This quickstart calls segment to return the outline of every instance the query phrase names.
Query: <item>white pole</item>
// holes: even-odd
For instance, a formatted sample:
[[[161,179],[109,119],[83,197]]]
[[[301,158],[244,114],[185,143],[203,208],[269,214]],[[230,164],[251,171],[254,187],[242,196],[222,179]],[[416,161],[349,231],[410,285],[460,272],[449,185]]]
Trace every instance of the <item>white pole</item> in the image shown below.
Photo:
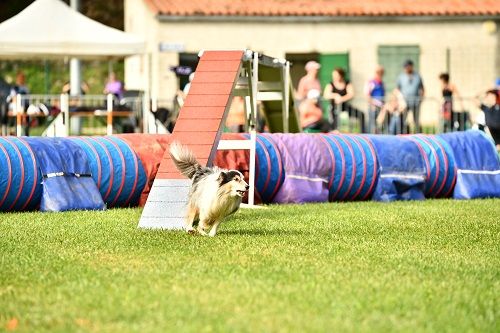
[[[145,53],[144,58],[145,78],[145,85],[144,90],[142,107],[143,113],[143,133],[148,133],[149,122],[150,104],[150,64],[150,53]]]
[[[70,124],[69,118],[70,120],[69,109],[69,96],[66,94],[61,94],[60,97],[60,108],[63,115],[63,123],[64,127],[63,131],[59,134],[61,135],[59,136],[66,137],[69,135],[70,128],[69,124]],[[56,129],[55,133],[56,137],[58,134]]]
[[[254,205],[255,182],[255,167],[256,163],[255,159],[256,153],[256,131],[253,127],[250,131],[250,138],[251,142],[250,155],[249,178],[249,185],[248,204],[250,205]]]
[[[77,58],[70,58],[70,96],[76,96],[80,95],[81,85],[81,61]],[[73,130],[77,135],[80,134],[81,128],[81,119],[82,118],[78,117],[74,119]],[[80,0],[70,0],[70,7],[74,10],[78,12],[80,11]],[[69,135],[70,122],[69,115],[65,120],[68,131],[67,135]]]
[[[113,103],[114,95],[112,94],[108,94],[107,97],[107,135],[112,135],[113,133],[113,123],[112,125],[113,118],[113,114],[112,116],[113,110]]]
[[[257,107],[258,85],[259,78],[258,71],[259,62],[258,57],[258,52],[254,52],[253,57],[253,61],[251,78],[252,92],[252,97],[251,95],[252,102],[253,120],[257,118]],[[256,126],[256,123],[254,123],[253,126]]]
[[[289,131],[289,96],[290,90],[289,83],[290,67],[290,63],[287,61],[284,68],[283,69],[283,108],[283,127],[284,133],[288,133]]]
[[[22,127],[23,119],[23,115],[24,111],[22,105],[22,95],[20,94],[16,94],[15,98],[16,98],[15,108],[16,114],[16,133],[17,137],[22,136],[23,132]]]

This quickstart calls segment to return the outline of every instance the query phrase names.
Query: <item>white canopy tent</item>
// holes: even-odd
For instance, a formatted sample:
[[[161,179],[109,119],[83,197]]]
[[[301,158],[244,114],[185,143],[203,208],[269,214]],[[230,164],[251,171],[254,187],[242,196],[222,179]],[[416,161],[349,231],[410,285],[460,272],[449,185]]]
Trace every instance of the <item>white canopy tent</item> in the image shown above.
[[[119,57],[144,53],[145,47],[145,42],[143,38],[101,24],[72,9],[61,0],[37,0],[17,15],[0,24],[0,58],[16,59],[31,58],[64,58],[69,57],[84,58]]]
[[[141,55],[149,59],[149,55],[145,53],[146,45],[144,38],[109,27],[93,20],[73,9],[60,0],[36,0],[17,15],[0,24],[0,59],[20,60],[37,59],[68,59],[72,58],[87,59],[103,59],[136,55]],[[143,104],[143,123],[148,124],[152,116],[149,110],[149,97],[150,75],[143,86],[144,93]],[[74,75],[72,70],[71,86],[79,87],[79,75]],[[149,125],[143,125],[146,132]]]

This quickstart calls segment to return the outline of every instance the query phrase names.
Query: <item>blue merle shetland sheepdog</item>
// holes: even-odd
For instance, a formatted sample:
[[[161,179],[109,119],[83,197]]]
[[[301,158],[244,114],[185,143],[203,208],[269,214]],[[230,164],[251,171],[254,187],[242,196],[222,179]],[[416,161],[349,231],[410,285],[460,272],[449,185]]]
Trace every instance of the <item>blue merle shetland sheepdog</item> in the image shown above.
[[[243,176],[238,170],[228,170],[215,167],[204,167],[200,165],[191,151],[176,141],[170,145],[170,155],[176,166],[181,173],[192,180],[192,184],[189,196],[189,200],[187,208],[186,229],[187,233],[193,233],[197,230],[201,235],[215,236],[219,225],[224,218],[236,212],[239,208],[242,199],[249,186],[245,181]],[[195,221],[198,221],[197,229],[194,228]]]

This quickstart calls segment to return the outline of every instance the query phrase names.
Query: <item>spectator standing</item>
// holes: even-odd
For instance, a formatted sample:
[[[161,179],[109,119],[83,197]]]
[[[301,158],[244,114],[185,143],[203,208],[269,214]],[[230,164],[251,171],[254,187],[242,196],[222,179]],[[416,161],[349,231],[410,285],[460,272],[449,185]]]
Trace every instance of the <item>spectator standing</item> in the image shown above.
[[[369,133],[376,134],[376,120],[384,104],[385,92],[385,88],[383,80],[384,70],[382,66],[378,65],[375,71],[375,77],[368,81],[366,88],[366,94],[369,101],[368,116],[368,129]]]
[[[307,95],[310,90],[314,90],[321,91],[321,87],[320,82],[318,78],[318,72],[320,68],[320,64],[315,61],[310,61],[305,64],[306,75],[301,78],[299,82],[296,97],[300,101],[301,101],[307,98]]]
[[[455,85],[450,82],[450,77],[448,73],[442,73],[439,77],[441,84],[442,94],[443,100],[441,108],[441,115],[443,122],[443,126],[444,132],[448,132],[454,129],[459,129],[461,126],[458,118],[458,114],[454,112],[453,100],[461,97]],[[460,101],[461,105],[463,103]],[[463,111],[463,104],[462,109]]]
[[[406,60],[403,65],[404,66],[404,70],[399,76],[397,80],[397,92],[402,95],[405,100],[408,109],[405,113],[404,120],[405,126],[406,129],[408,112],[412,112],[415,124],[415,128],[417,132],[421,132],[420,121],[420,106],[425,92],[423,82],[421,76],[414,69],[414,64],[412,60]]]
[[[25,82],[25,74],[21,71],[16,74],[16,78],[15,85],[11,88],[9,96],[7,98],[7,103],[9,103],[9,109],[13,111],[15,110],[16,98],[17,95],[25,95],[29,94],[29,90]],[[22,106],[25,108],[28,106],[26,104]]]
[[[103,92],[106,94],[111,94],[115,95],[118,99],[122,99],[123,97],[123,85],[121,81],[117,80],[115,72],[111,72],[105,85],[105,87]]]
[[[361,132],[365,133],[365,122],[364,113],[353,107],[350,103],[355,94],[353,86],[349,81],[345,79],[345,71],[341,68],[335,68],[332,73],[332,81],[324,88],[323,98],[331,101],[331,114],[332,120],[331,129],[336,131],[338,127],[337,114],[342,111],[346,111],[349,113],[349,117],[356,117],[360,123]]]
[[[482,103],[480,105],[481,110],[484,112],[486,129],[485,129],[492,137],[495,143],[497,150],[500,150],[500,104],[498,101],[498,95],[499,91],[495,89],[492,89],[487,91],[484,98]]]

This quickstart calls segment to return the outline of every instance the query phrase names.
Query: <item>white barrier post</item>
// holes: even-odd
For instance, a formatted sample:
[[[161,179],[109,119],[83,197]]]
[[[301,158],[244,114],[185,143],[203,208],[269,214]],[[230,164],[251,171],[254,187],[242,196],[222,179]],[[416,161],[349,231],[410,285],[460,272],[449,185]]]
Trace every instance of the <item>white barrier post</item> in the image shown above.
[[[63,130],[61,133],[57,133],[57,129],[56,131],[56,135],[60,134],[60,136],[65,137],[69,136],[70,132],[70,124],[69,103],[69,95],[67,94],[61,94],[60,97],[60,108],[63,115]]]
[[[250,152],[249,181],[249,185],[248,204],[252,206],[254,205],[255,182],[255,166],[256,144],[256,131],[253,127],[250,131],[250,140],[251,144],[250,148]]]
[[[22,122],[23,124],[23,115],[24,111],[22,105],[22,95],[18,94],[17,93],[15,97],[16,99],[15,107],[16,115],[16,136],[18,136],[18,137],[23,135]]]
[[[107,97],[107,135],[112,135],[113,133],[113,101],[114,95],[112,94],[108,94]]]

